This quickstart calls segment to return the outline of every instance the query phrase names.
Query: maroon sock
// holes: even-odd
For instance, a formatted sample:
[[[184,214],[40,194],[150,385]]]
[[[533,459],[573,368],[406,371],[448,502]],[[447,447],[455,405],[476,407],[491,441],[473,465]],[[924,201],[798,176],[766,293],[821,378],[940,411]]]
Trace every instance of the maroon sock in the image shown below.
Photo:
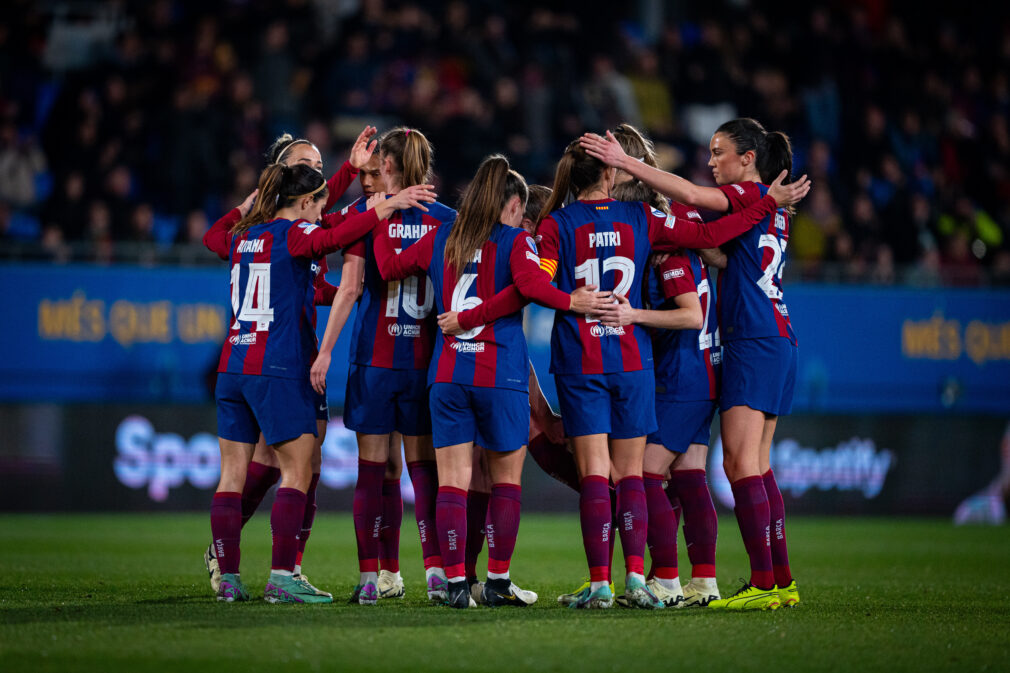
[[[580,517],[584,546],[592,581],[609,581],[608,559],[610,540],[612,536],[611,525],[611,498],[609,480],[605,477],[597,475],[589,475],[582,480],[580,495]]]
[[[294,488],[278,488],[271,514],[271,527],[273,539],[272,570],[281,570],[293,572],[297,556],[299,531],[304,517],[306,504],[306,494]]]
[[[403,506],[399,479],[384,479],[382,487],[382,523],[379,540],[380,554],[380,567],[393,573],[399,572],[399,542],[403,511]]]
[[[764,590],[770,589],[775,585],[769,540],[769,523],[770,519],[768,499],[762,476],[755,475],[740,479],[732,483],[732,490],[735,501],[734,509],[745,547],[750,560],[751,572],[750,584]]]
[[[385,462],[369,461],[358,458],[358,477],[354,492],[353,503],[353,517],[356,536],[359,567],[359,572],[378,572],[378,564],[379,546],[378,542],[382,519],[382,483],[386,466]]]
[[[436,508],[436,521],[440,550],[445,572],[447,578],[465,577],[465,555],[467,528],[467,493],[461,489],[448,486],[440,486],[437,493]]]
[[[219,567],[222,574],[239,572],[240,555],[240,536],[242,525],[242,495],[236,492],[219,492],[214,494],[211,507],[211,524],[214,553],[218,561]]]
[[[487,530],[488,552],[488,573],[507,574],[516,543],[521,513],[521,485],[506,483],[499,483],[492,486],[488,516],[490,522]]]
[[[654,566],[649,575],[664,579],[673,579],[678,577],[677,541],[678,513],[671,505],[663,488],[663,476],[646,472],[643,477],[648,511],[647,543]]]
[[[319,474],[313,474],[308,491],[306,493],[306,504],[299,537],[296,561],[296,565],[300,566],[307,541],[311,533],[312,526],[317,509],[316,500],[316,491],[320,476]]]
[[[556,480],[579,493],[580,489],[578,472],[574,456],[568,451],[565,444],[555,444],[548,439],[544,432],[535,437],[529,442],[528,449],[529,453],[541,469]]]
[[[648,528],[648,510],[644,484],[642,476],[629,476],[621,479],[616,485],[618,513],[616,519],[620,534],[624,554],[627,573],[636,573],[644,575],[644,559]]]
[[[280,469],[253,461],[248,465],[245,483],[241,497],[241,523],[243,527],[253,515],[269,490],[280,478]]]
[[[438,487],[437,466],[435,461],[417,461],[408,463],[408,470],[412,483],[415,495],[415,513],[420,539],[425,570],[434,567],[442,567],[443,563],[440,554],[439,538],[436,525],[436,503]]]
[[[477,578],[476,564],[484,543],[486,528],[485,524],[489,515],[488,508],[491,494],[484,492],[470,490],[467,494],[467,540],[465,554],[465,569],[468,580]]]
[[[613,577],[612,567],[615,548],[618,535],[614,534],[613,527],[615,522],[618,520],[617,515],[618,508],[617,503],[616,491],[614,485],[609,485],[610,495],[611,529],[609,537],[609,544],[607,574],[608,579],[612,581]]]
[[[668,494],[673,492],[683,508],[684,535],[690,560],[692,565],[692,578],[714,578],[716,569],[716,547],[718,528],[718,518],[707,483],[705,470],[676,470],[672,472]]]
[[[770,538],[770,543],[775,583],[780,587],[786,587],[792,582],[792,578],[789,564],[784,522],[784,501],[772,470],[770,468],[763,476],[764,483],[769,503],[771,531]]]

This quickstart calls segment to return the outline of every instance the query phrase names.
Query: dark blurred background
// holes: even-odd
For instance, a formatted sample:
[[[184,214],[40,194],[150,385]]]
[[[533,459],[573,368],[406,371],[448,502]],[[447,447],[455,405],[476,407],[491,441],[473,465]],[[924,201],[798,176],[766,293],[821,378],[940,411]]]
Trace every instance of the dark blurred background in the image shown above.
[[[504,150],[530,181],[549,182],[559,152],[575,135],[630,120],[658,142],[665,165],[694,180],[707,182],[707,140],[718,122],[747,115],[793,137],[797,172],[809,172],[817,186],[800,210],[792,231],[790,274],[857,282],[973,285],[1010,282],[1010,25],[1005,7],[950,4],[927,11],[917,3],[888,1],[788,3],[634,1],[590,8],[578,2],[404,2],[369,0],[202,1],[5,1],[0,22],[0,241],[60,259],[70,254],[63,244],[87,241],[106,259],[136,249],[119,243],[197,243],[207,225],[253,189],[266,145],[285,130],[314,140],[334,170],[363,124],[417,126],[433,140],[442,193],[452,203],[484,154]]]
[[[1010,135],[1010,9],[1007,3],[934,3],[876,0],[807,3],[633,0],[625,3],[335,0],[35,0],[6,0],[0,4],[0,276],[5,320],[0,349],[0,509],[203,509],[218,472],[213,399],[207,384],[228,329],[228,271],[199,241],[207,227],[254,189],[266,146],[283,131],[310,138],[322,151],[327,175],[337,169],[363,126],[413,125],[433,140],[440,199],[452,205],[484,154],[504,151],[531,182],[548,183],[565,144],[582,133],[631,122],[655,139],[663,166],[697,182],[710,183],[707,143],[719,123],[748,115],[793,138],[796,174],[809,173],[815,184],[791,225],[785,293],[801,346],[793,414],[780,422],[772,459],[791,512],[951,514],[960,502],[958,521],[1000,521],[1010,489]],[[349,330],[344,330],[334,355],[328,392],[333,416],[323,451],[323,506],[347,506],[356,466],[356,441],[341,423]],[[552,313],[530,307],[525,318],[530,352],[549,398],[555,393],[547,368]],[[572,508],[572,497],[533,467],[526,469],[524,497],[533,508]],[[713,436],[711,476],[718,500],[726,504],[719,440]],[[340,256],[332,256],[330,280],[339,283]],[[360,194],[355,184],[341,202]]]

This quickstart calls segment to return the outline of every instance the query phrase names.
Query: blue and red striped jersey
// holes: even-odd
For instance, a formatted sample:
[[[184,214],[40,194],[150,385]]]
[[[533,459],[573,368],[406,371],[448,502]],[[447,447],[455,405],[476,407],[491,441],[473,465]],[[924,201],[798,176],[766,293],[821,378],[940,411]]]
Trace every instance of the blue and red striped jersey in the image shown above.
[[[553,260],[557,260],[556,280],[561,291],[570,292],[583,285],[595,285],[602,291],[612,291],[627,297],[633,307],[642,308],[642,270],[646,269],[650,248],[650,228],[655,226],[654,220],[665,222],[668,216],[639,202],[623,202],[606,199],[591,201],[577,201],[554,212],[542,221],[537,232],[541,239],[543,257],[549,271]],[[606,327],[591,317],[558,311],[555,316],[551,342],[551,372],[558,374],[598,374],[635,371],[653,368],[653,358],[650,340],[646,330],[640,326]]]
[[[780,336],[797,343],[783,296],[781,279],[786,257],[790,220],[788,213],[783,209],[777,209],[724,248],[728,258],[727,268],[719,274],[717,311],[723,340],[729,340]],[[765,197],[769,189],[767,185],[751,182],[720,186],[727,197],[732,211],[740,211]]]
[[[350,356],[354,364],[397,369],[422,369],[428,367],[433,349],[435,326],[432,311],[434,298],[431,284],[426,275],[419,273],[401,280],[385,281],[379,273],[375,258],[373,237],[380,234],[389,237],[397,250],[407,249],[437,226],[455,221],[456,211],[440,203],[427,204],[428,213],[416,208],[397,211],[374,232],[346,250],[345,254],[359,255],[366,260],[363,292],[355,315]],[[366,207],[364,199],[360,199],[348,208],[361,211]]]
[[[447,336],[437,329],[434,354],[428,377],[429,384],[447,382],[486,387],[510,389],[528,392],[529,360],[527,345],[523,329],[523,313],[522,309],[487,324],[478,326],[457,336]],[[526,267],[527,273],[543,274],[535,241],[523,230],[498,223],[489,239],[477,252],[458,277],[454,270],[447,267],[444,256],[446,242],[452,230],[452,225],[442,227],[435,235],[433,260],[428,270],[434,288],[438,314],[450,310],[459,311],[474,308],[514,282],[514,267]]]
[[[540,268],[540,259],[534,239],[521,229],[497,223],[487,240],[458,275],[445,260],[445,247],[455,223],[448,223],[427,235],[401,254],[396,254],[388,237],[377,236],[375,251],[379,268],[385,278],[401,278],[420,271],[426,271],[433,284],[436,312],[463,311],[477,308],[506,288],[514,287],[519,295],[557,309],[570,307],[570,297],[552,286],[547,275]],[[528,351],[522,327],[522,303],[517,303],[512,310],[485,324],[476,324],[458,336],[445,336],[439,330],[428,377],[429,384],[444,382],[528,391]]]
[[[358,239],[378,223],[373,210],[328,231],[310,222],[279,219],[253,226],[238,236],[228,235],[232,316],[228,336],[222,349],[217,372],[299,378],[307,377],[316,350],[313,261]]]
[[[714,313],[715,289],[710,282],[706,267],[693,251],[687,250],[668,258],[663,264],[650,270],[647,286],[648,300],[653,309],[676,309],[674,299],[680,295],[697,292],[703,315],[702,330],[672,330],[656,329],[650,330],[655,361],[656,392],[678,401],[693,401],[710,400],[718,398],[721,351],[718,328]]]

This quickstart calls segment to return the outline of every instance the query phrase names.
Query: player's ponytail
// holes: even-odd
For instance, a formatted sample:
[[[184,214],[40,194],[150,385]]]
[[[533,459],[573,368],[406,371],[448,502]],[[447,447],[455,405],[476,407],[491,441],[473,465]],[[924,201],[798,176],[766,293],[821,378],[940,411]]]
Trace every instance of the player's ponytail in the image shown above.
[[[495,226],[500,220],[501,213],[513,196],[518,196],[524,208],[528,197],[528,187],[523,177],[511,168],[506,157],[498,154],[488,156],[482,161],[475,175],[462,195],[457,217],[447,240],[444,254],[447,265],[458,278],[475,254],[488,240]]]
[[[422,133],[416,129],[404,127],[397,127],[383,134],[378,145],[380,159],[391,158],[396,172],[399,174],[399,187],[403,188],[416,185],[425,184],[430,180],[433,151],[432,145]]]
[[[606,166],[603,162],[589,155],[581,145],[579,140],[574,140],[566,149],[557,167],[551,196],[538,217],[538,223],[551,213],[561,208],[570,197],[576,198],[582,193],[599,183]]]
[[[786,134],[777,131],[767,133],[763,150],[757,156],[757,167],[763,182],[769,184],[774,181],[783,170],[787,171],[787,176],[783,184],[789,184],[792,180],[792,168],[793,158],[790,140]]]
[[[315,201],[325,198],[328,193],[325,179],[319,171],[304,165],[289,167],[279,163],[273,163],[265,168],[261,174],[258,186],[258,192],[255,202],[248,212],[232,229],[233,235],[240,235],[253,226],[273,220],[280,209],[291,205],[298,199],[309,195]]]
[[[612,133],[627,155],[652,167],[658,167],[653,143],[642,134],[637,128],[630,124],[621,123]],[[638,201],[643,202],[669,215],[669,200],[663,195],[632,176],[630,180],[615,184],[611,192],[612,198],[621,201],[631,202]]]

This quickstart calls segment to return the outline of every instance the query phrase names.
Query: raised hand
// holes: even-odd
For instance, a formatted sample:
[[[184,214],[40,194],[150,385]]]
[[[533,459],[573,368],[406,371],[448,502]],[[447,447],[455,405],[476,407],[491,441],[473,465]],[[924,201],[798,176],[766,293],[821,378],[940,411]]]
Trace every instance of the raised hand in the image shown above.
[[[357,138],[352,147],[349,158],[349,162],[356,168],[360,170],[370,159],[377,145],[377,140],[371,140],[377,133],[376,127],[370,126],[366,126]]]
[[[810,190],[811,184],[806,174],[795,181],[787,185],[782,184],[788,175],[787,171],[783,170],[769,187],[768,194],[772,196],[779,207],[784,207],[793,205],[803,199]]]
[[[237,207],[243,218],[247,215],[255,201],[255,199],[258,194],[258,188],[257,188],[247,196],[245,200]]]
[[[406,209],[416,207],[427,213],[427,208],[423,207],[423,203],[430,203],[435,201],[437,197],[433,185],[416,185],[405,188],[386,201],[393,209],[398,210]]]
[[[580,139],[580,144],[590,156],[594,157],[602,161],[609,166],[620,167],[622,162],[629,157],[609,130],[607,130],[605,138],[593,133],[586,133]]]

